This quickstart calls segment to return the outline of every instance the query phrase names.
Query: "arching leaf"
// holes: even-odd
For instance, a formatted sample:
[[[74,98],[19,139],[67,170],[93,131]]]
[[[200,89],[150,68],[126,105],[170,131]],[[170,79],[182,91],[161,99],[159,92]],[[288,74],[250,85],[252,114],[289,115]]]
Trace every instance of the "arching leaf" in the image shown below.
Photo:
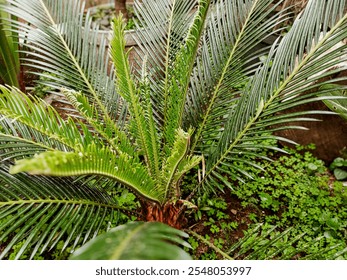
[[[188,260],[192,258],[181,248],[178,245],[189,247],[191,246],[182,239],[189,236],[185,233],[161,223],[149,222],[150,223],[134,222],[119,226],[96,238],[78,250],[72,255],[71,259],[76,260]]]
[[[11,167],[10,172],[13,174],[21,172],[27,172],[31,174],[51,176],[70,176],[93,175],[105,176],[113,179],[130,188],[143,197],[157,202],[162,201],[164,192],[155,188],[154,180],[149,175],[147,171],[141,163],[136,159],[124,154],[116,154],[106,147],[101,148],[92,143],[84,149],[76,152],[72,152],[50,151],[39,154],[29,159],[24,159],[16,161],[14,166]]]
[[[341,40],[346,39],[347,15],[344,11],[347,3],[343,0],[328,2],[323,0],[309,1],[307,8],[295,21],[291,29],[283,38],[277,47],[273,46],[264,64],[249,81],[235,107],[230,109],[228,119],[220,133],[215,139],[207,161],[207,167],[206,176],[203,183],[211,186],[220,181],[226,184],[227,180],[222,178],[226,171],[221,166],[238,159],[232,157],[232,154],[252,151],[253,152],[260,151],[264,148],[260,140],[267,138],[277,140],[271,133],[274,128],[286,128],[286,123],[305,120],[311,121],[316,119],[304,116],[308,114],[331,114],[331,112],[313,111],[286,113],[287,109],[303,104],[327,99],[342,98],[319,94],[313,91],[325,83],[322,79],[336,72],[333,66],[347,60],[347,45],[345,44],[337,48],[331,47],[339,44]],[[240,173],[237,169],[233,168],[234,174]],[[275,145],[269,148],[278,149]]]
[[[4,249],[0,253],[0,259],[6,258],[15,245],[22,244],[15,258],[19,259],[23,254],[29,254],[29,258],[47,251],[55,247],[60,240],[64,242],[63,250],[80,245],[93,238],[101,231],[105,231],[109,226],[108,222],[114,223],[114,211],[118,211],[117,203],[103,190],[87,184],[77,183],[71,178],[51,178],[39,176],[30,176],[25,174],[9,175],[7,166],[0,166],[0,243]]]

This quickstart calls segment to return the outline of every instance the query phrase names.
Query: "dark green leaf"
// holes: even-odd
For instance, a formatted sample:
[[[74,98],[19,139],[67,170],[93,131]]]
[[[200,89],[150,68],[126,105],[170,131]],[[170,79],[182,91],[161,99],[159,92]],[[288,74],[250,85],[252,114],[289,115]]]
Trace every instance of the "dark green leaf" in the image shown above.
[[[74,253],[71,259],[76,260],[143,260],[184,260],[191,259],[189,255],[181,248],[178,245],[189,247],[189,244],[182,240],[183,237],[187,237],[187,234],[161,223],[153,223],[133,222],[115,228],[106,233],[101,235],[85,245]]]
[[[339,168],[335,168],[337,169],[334,169],[334,176],[335,176],[337,180],[343,180],[347,178],[347,171]]]

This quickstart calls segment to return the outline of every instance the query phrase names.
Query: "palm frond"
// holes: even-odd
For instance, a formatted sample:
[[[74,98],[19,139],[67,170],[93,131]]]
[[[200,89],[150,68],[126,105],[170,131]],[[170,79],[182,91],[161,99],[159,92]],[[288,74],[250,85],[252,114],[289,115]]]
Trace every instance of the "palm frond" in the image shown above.
[[[28,24],[24,24],[18,21],[10,21],[13,32],[17,32],[20,40],[30,50],[24,53],[29,55],[22,63],[31,67],[39,75],[46,75],[46,81],[41,81],[52,88],[59,90],[63,88],[77,91],[81,91],[91,97],[93,101],[103,113],[103,118],[123,121],[124,117],[119,117],[119,112],[124,112],[121,107],[126,105],[120,101],[119,95],[116,94],[113,82],[114,74],[108,75],[108,63],[103,63],[107,57],[106,49],[107,43],[106,38],[102,38],[99,42],[97,33],[98,27],[93,25],[89,15],[84,16],[84,2],[76,1],[35,0],[31,1],[21,0],[9,0],[7,5],[2,5],[3,10],[17,17],[26,19]]]
[[[107,230],[111,222],[114,223],[114,211],[118,210],[117,203],[105,192],[98,188],[80,184],[75,184],[71,178],[51,178],[39,176],[29,176],[25,174],[10,175],[7,167],[2,165],[0,169],[0,242],[4,247],[0,254],[0,260],[7,256],[15,245],[22,244],[15,258],[19,258],[30,249],[30,258],[54,248],[59,241],[64,241],[63,251],[68,247],[76,247],[95,237],[101,231]]]
[[[113,26],[114,35],[111,42],[111,56],[114,63],[117,74],[116,85],[117,85],[118,93],[129,103],[131,114],[132,122],[130,125],[138,146],[143,153],[149,169],[154,178],[159,178],[159,166],[160,162],[159,157],[159,140],[157,137],[156,128],[153,119],[151,104],[148,96],[143,96],[141,101],[141,91],[137,90],[134,82],[131,76],[130,68],[128,59],[128,55],[125,51],[125,46],[124,31],[125,25],[121,17],[119,17],[114,19]]]
[[[185,38],[189,27],[197,1],[173,0],[152,0],[148,1],[135,1],[134,12],[139,21],[134,39],[139,47],[135,49],[136,55],[135,69],[143,65],[143,59],[146,57],[149,67],[149,78],[151,86],[151,96],[154,107],[154,111],[157,122],[162,126],[163,120],[164,104],[168,97],[168,90],[170,82],[170,70],[178,52],[182,45],[182,38]]]
[[[191,246],[182,239],[188,236],[183,232],[161,223],[149,222],[151,223],[135,222],[119,226],[87,243],[86,245],[79,249],[72,255],[71,259],[76,260],[188,260],[192,258],[178,245],[189,247]]]
[[[185,133],[182,129],[178,129],[176,133],[176,138],[172,148],[171,154],[163,163],[160,186],[164,188],[165,196],[166,200],[172,197],[172,191],[179,179],[183,174],[200,162],[200,158],[196,157],[188,160],[186,156],[188,152],[190,140],[191,132]]]
[[[343,254],[344,250],[343,249],[337,252],[338,248],[342,248],[346,245],[341,242],[341,243],[330,246],[315,253],[308,252],[308,247],[318,242],[325,237],[321,236],[313,239],[299,248],[295,248],[296,243],[305,236],[305,232],[295,237],[290,237],[290,233],[294,228],[290,227],[282,231],[279,231],[276,226],[273,226],[258,224],[248,231],[245,236],[232,246],[226,253],[235,259],[250,260],[264,260],[275,259],[288,260],[297,258],[300,259],[315,259],[319,256],[325,255],[325,258],[332,259],[336,259],[339,254]]]
[[[186,173],[198,165],[203,159],[203,157],[201,156],[185,156],[178,166],[173,178],[172,183],[172,188],[176,188],[176,190],[179,190],[179,187],[180,181]],[[178,192],[177,198],[180,194]]]
[[[62,92],[71,103],[78,111],[83,117],[91,127],[90,130],[91,130],[105,140],[105,143],[109,144],[115,151],[120,152],[124,152],[130,155],[134,155],[135,151],[133,146],[129,139],[127,134],[116,125],[113,121],[109,119],[105,120],[102,119],[102,112],[100,112],[95,104],[92,103],[88,97],[80,92],[64,90]]]
[[[194,19],[189,29],[185,38],[183,38],[184,45],[181,46],[178,52],[169,72],[168,91],[164,94],[166,97],[164,101],[164,124],[163,128],[164,140],[168,148],[171,148],[175,140],[175,131],[182,126],[183,115],[190,79],[190,75],[194,66],[200,42],[201,36],[203,32],[209,9],[210,0],[200,0],[198,3],[198,9],[194,15]]]
[[[337,113],[343,118],[347,120],[347,90],[340,86],[332,84],[327,84],[320,87],[320,90],[328,89],[329,90],[328,94],[332,96],[346,96],[346,99],[338,100],[324,100],[324,103],[333,111]],[[330,90],[334,89],[333,90],[333,91]]]
[[[70,118],[66,121],[61,118],[54,108],[37,98],[30,98],[16,89],[0,86],[0,124],[2,128],[1,137],[3,145],[0,148],[2,150],[1,157],[4,157],[6,152],[10,152],[12,158],[22,157],[24,152],[28,154],[35,153],[46,149],[51,150],[55,149],[64,151],[73,150],[77,150],[89,143],[94,142],[92,133],[88,131],[82,122],[74,121]],[[18,146],[13,144],[15,143],[21,144]],[[27,147],[27,151],[22,150]]]
[[[265,226],[261,224],[258,224],[243,237],[240,241],[236,243],[226,252],[231,255],[236,259],[255,260],[269,260],[278,259],[283,260],[298,259],[303,260],[308,259],[312,260],[317,259],[321,259],[323,255],[325,259],[335,259],[346,251],[345,244],[342,242],[333,245],[329,245],[325,248],[313,253],[309,252],[308,248],[326,237],[320,236],[311,240],[299,248],[295,248],[296,243],[306,235],[306,232],[302,233],[295,237],[290,237],[290,232],[294,229],[290,227],[282,231],[279,231],[276,226]]]
[[[275,12],[276,7],[281,4],[280,0],[275,6],[271,0],[245,1],[218,1],[213,8],[210,15],[194,69],[190,81],[190,90],[186,105],[184,125],[199,124],[192,147],[193,151],[198,142],[207,142],[210,135],[214,133],[216,127],[221,127],[239,97],[242,93],[238,90],[249,78],[257,68],[257,62],[262,54],[266,53],[267,49],[260,46],[268,37],[281,31],[275,26],[288,18],[287,11]]]
[[[202,236],[192,231],[187,232],[192,235],[218,253],[221,254],[224,259],[245,260],[287,260],[298,259],[303,260],[308,259],[312,260],[317,259],[336,259],[345,253],[347,249],[344,242],[328,246],[326,248],[318,250],[319,251],[312,254],[308,248],[326,237],[322,236],[315,238],[296,249],[296,243],[302,239],[307,233],[302,233],[297,236],[293,237],[290,236],[293,227],[289,227],[284,230],[279,230],[277,226],[266,225],[262,224],[256,224],[251,227],[239,241],[235,243],[228,249],[224,251],[216,247]]]
[[[207,160],[207,171],[204,183],[209,184],[222,178],[221,164],[226,162],[231,152],[240,152],[252,150],[255,152],[261,148],[254,139],[263,135],[289,121],[314,120],[309,118],[302,118],[301,115],[323,112],[316,111],[289,113],[285,113],[285,110],[298,105],[332,98],[312,91],[312,89],[319,88],[324,82],[320,79],[336,72],[331,66],[346,60],[347,46],[343,45],[337,48],[331,49],[346,37],[347,16],[344,12],[346,3],[342,0],[333,1],[328,3],[320,1],[310,1],[304,13],[296,19],[291,29],[280,42],[278,48],[273,46],[267,60],[250,81],[234,109],[232,109],[219,138],[211,152],[211,156]],[[284,112],[279,116],[277,115],[280,111]],[[333,19],[331,15],[337,15]]]
[[[14,174],[21,172],[27,172],[31,174],[35,174],[51,176],[70,176],[93,175],[105,176],[113,179],[130,188],[141,196],[150,200],[157,202],[163,200],[163,193],[155,187],[155,183],[145,168],[138,159],[125,154],[116,154],[108,147],[102,147],[92,144],[79,151],[74,152],[49,151],[37,155],[29,159],[24,159],[16,161],[14,166],[11,167],[10,172]]]
[[[0,77],[6,84],[14,86],[19,87],[19,81],[18,79],[20,70],[19,61],[18,46],[18,42],[10,36],[12,34],[6,30],[8,28],[4,22],[3,18],[8,18],[8,14],[0,10]],[[4,1],[0,1],[0,5],[4,3]]]

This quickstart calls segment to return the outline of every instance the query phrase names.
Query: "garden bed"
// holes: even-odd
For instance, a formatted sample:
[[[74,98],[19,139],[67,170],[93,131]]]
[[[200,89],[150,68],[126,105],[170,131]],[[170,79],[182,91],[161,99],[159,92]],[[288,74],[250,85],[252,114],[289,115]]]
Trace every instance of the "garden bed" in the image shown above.
[[[216,252],[214,246],[224,252],[229,250],[259,223],[266,224],[262,232],[254,232],[254,248],[244,252],[239,247],[230,256],[239,259],[246,258],[254,249],[266,244],[278,233],[288,228],[292,228],[288,234],[280,238],[267,249],[267,253],[257,255],[257,259],[271,255],[269,251],[274,252],[290,240],[294,240],[297,236],[301,236],[301,240],[297,240],[282,252],[274,255],[274,259],[286,258],[286,253],[296,259],[304,258],[311,254],[320,259],[330,258],[338,249],[343,249],[347,242],[347,181],[338,181],[322,161],[314,157],[311,153],[314,150],[311,145],[305,148],[299,147],[298,151],[290,150],[291,155],[272,154],[275,163],[262,162],[258,163],[266,169],[265,173],[250,167],[249,172],[254,172],[255,180],[244,183],[235,183],[235,190],[226,189],[224,193],[219,193],[218,198],[211,198],[204,196],[198,203],[202,204],[190,219],[189,229],[199,234],[198,238],[191,236],[190,241],[193,247],[193,255],[198,259],[219,259],[225,257]],[[276,229],[268,237],[263,234],[274,225]],[[324,249],[336,246],[336,250],[325,254]],[[310,242],[315,239],[318,242]],[[242,254],[238,255],[241,250]]]
[[[346,155],[337,153],[340,157],[329,169],[321,159],[313,156],[314,149],[310,146],[290,150],[283,145],[286,139],[272,136],[275,130],[292,128],[308,114],[306,108],[294,113],[285,110],[298,105],[320,100],[312,90],[314,83],[319,90],[324,81],[312,78],[323,69],[329,72],[331,60],[318,59],[328,48],[325,43],[338,45],[341,41],[339,36],[342,23],[337,8],[323,0],[311,2],[312,8],[290,28],[278,31],[284,38],[263,55],[261,64],[253,51],[279,26],[273,6],[254,1],[254,6],[244,7],[242,0],[237,7],[228,1],[221,1],[219,13],[209,13],[210,4],[199,0],[199,9],[195,9],[195,2],[182,2],[181,10],[165,6],[173,21],[160,20],[147,23],[158,36],[154,36],[145,28],[138,30],[141,54],[134,58],[125,43],[131,37],[130,30],[123,34],[122,19],[115,19],[110,52],[105,39],[100,43],[87,22],[83,7],[77,9],[77,2],[65,0],[63,4],[44,7],[44,1],[22,2],[13,11],[20,10],[30,24],[18,32],[37,48],[29,54],[41,61],[28,60],[41,76],[42,87],[37,87],[33,94],[43,97],[43,101],[12,88],[1,87],[1,146],[0,185],[1,195],[0,258],[21,259],[65,259],[70,257],[83,259],[134,258],[233,259],[346,259],[347,227]],[[342,45],[339,50],[329,50],[333,63],[347,58],[339,55],[347,52],[347,47]],[[149,0],[141,18],[153,19],[155,0]],[[319,22],[327,37],[311,49],[311,36],[318,39],[321,31],[315,24]],[[149,71],[132,75],[135,65],[147,65]],[[327,20],[319,4],[330,10],[337,18]],[[154,249],[137,251],[137,241]],[[53,91],[65,96],[56,98],[45,94]],[[165,255],[168,245],[177,255]],[[236,14],[237,21],[229,23],[226,19]],[[124,250],[123,254],[108,254],[113,250]],[[112,32],[103,29],[101,38]],[[45,18],[57,20],[55,26]],[[198,15],[191,21],[192,10]],[[106,58],[111,53],[113,65]]]

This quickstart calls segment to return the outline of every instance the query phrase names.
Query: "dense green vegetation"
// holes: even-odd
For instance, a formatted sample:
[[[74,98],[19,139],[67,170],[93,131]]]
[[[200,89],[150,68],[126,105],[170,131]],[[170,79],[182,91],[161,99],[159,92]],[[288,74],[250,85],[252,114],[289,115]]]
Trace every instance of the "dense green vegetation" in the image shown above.
[[[273,162],[263,161],[257,162],[265,171],[256,168],[244,167],[255,178],[244,183],[235,182],[235,190],[232,194],[219,192],[217,196],[210,194],[199,196],[196,209],[191,209],[187,231],[190,235],[188,242],[192,248],[187,250],[193,258],[210,260],[224,258],[249,259],[289,259],[293,258],[308,259],[347,259],[346,247],[347,235],[347,191],[342,182],[336,180],[323,162],[312,155],[309,151],[315,148],[313,144],[307,147],[298,147],[294,150],[288,149],[288,156],[275,153],[267,155],[275,160]],[[140,205],[136,203],[135,196],[126,189],[121,192],[113,194],[118,200],[121,206],[135,212]],[[34,259],[68,259],[71,247],[62,251],[64,242],[60,241],[54,250],[41,256],[35,256]],[[14,259],[26,240],[14,246],[8,259]],[[118,218],[124,223],[136,220],[135,216],[123,215]],[[188,175],[182,189],[189,191],[191,179]],[[29,255],[23,254],[20,259],[27,259]],[[8,216],[3,222],[12,217]],[[108,221],[114,220],[109,216]]]
[[[273,162],[263,161],[258,163],[265,171],[255,168],[244,167],[253,176],[254,180],[250,180],[245,183],[239,183],[233,192],[234,200],[227,199],[224,194],[220,194],[218,199],[205,197],[199,212],[203,212],[204,219],[200,213],[195,221],[204,220],[204,237],[220,249],[228,251],[228,248],[234,246],[230,242],[236,231],[247,228],[251,224],[264,223],[263,232],[275,226],[272,232],[266,238],[258,240],[259,244],[253,244],[253,250],[274,238],[276,234],[290,228],[287,234],[278,240],[262,255],[257,254],[253,257],[262,258],[270,256],[291,240],[296,241],[278,254],[273,258],[288,258],[289,256],[304,257],[315,259],[330,259],[338,252],[344,252],[334,257],[347,258],[345,247],[347,238],[347,198],[346,187],[334,178],[322,161],[312,156],[309,150],[314,147],[308,147],[298,147],[296,151],[288,149],[289,155],[269,154],[271,158],[278,157]],[[196,253],[200,255],[203,251],[196,239],[190,237]],[[216,252],[211,249],[199,257],[210,259],[216,258]]]
[[[0,85],[0,259],[171,259],[231,259],[333,259],[346,257],[346,187],[335,179],[343,179],[346,158],[337,159],[331,166],[333,177],[323,163],[301,148],[292,155],[284,155],[287,151],[281,143],[294,143],[289,139],[279,136],[279,132],[288,129],[306,129],[296,122],[317,120],[312,115],[334,114],[330,111],[302,110],[300,105],[329,100],[332,107],[343,104],[345,86],[339,84],[347,78],[334,76],[339,69],[335,66],[347,61],[347,45],[340,42],[346,39],[347,19],[345,0],[311,0],[304,11],[294,19],[289,11],[278,9],[283,1],[259,0],[211,1],[161,0],[135,1],[134,12],[136,17],[134,39],[138,46],[131,50],[126,49],[124,19],[120,16],[113,19],[112,37],[101,36],[79,0],[11,0],[0,9],[14,19],[6,23],[15,32],[25,51],[24,64],[40,77],[32,95],[10,85]],[[60,105],[49,104],[40,98],[52,93]],[[267,42],[270,36],[272,44],[262,47],[258,42]]]

